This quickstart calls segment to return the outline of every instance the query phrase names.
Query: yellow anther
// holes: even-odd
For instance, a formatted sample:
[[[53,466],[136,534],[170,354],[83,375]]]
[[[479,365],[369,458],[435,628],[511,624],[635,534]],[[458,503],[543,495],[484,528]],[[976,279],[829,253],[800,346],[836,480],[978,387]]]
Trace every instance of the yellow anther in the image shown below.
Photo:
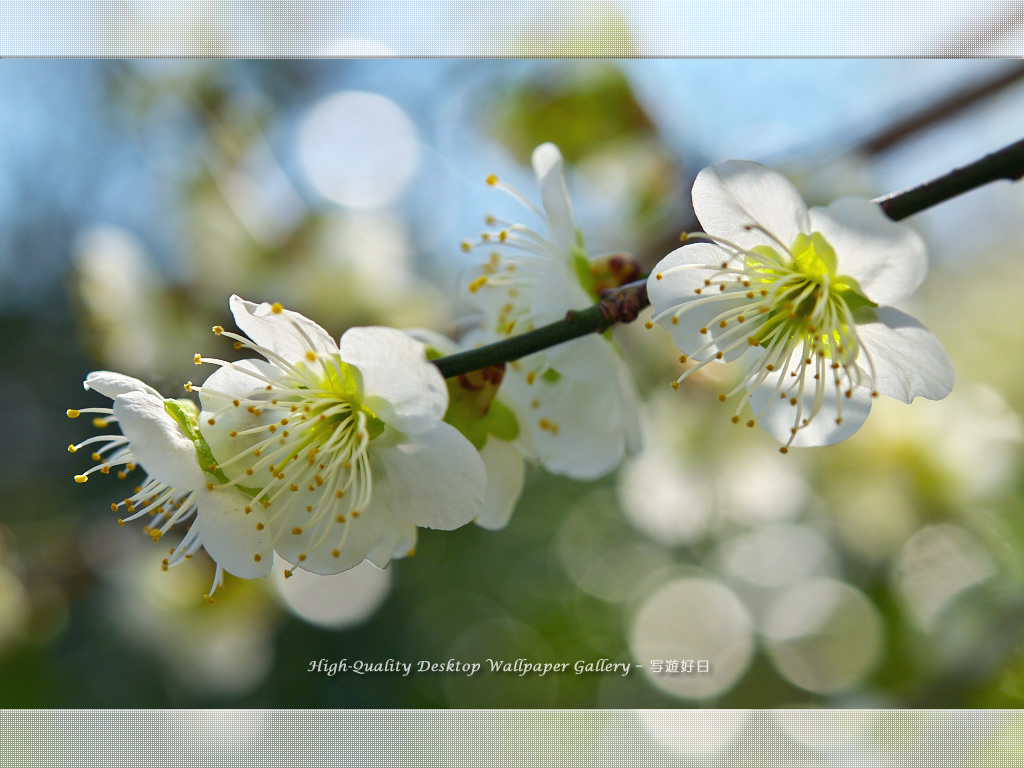
[[[300,562],[304,562],[307,558],[307,554],[301,554],[297,557]]]
[[[496,174],[490,174],[485,179],[486,183],[490,186],[494,186],[498,183],[499,179]]]
[[[274,302],[271,307],[272,312],[275,314],[280,314],[284,309],[282,305],[278,302]]]
[[[87,482],[88,478],[87,475],[75,475],[74,478],[76,483],[83,483]]]
[[[204,594],[204,599],[207,603],[212,605],[214,603],[214,599],[208,594]]]
[[[257,553],[258,554],[254,554],[253,558],[255,562],[260,562],[262,559],[261,555]]]
[[[671,320],[672,324],[677,326],[679,322],[679,318],[677,316],[673,316]]]
[[[656,279],[660,281],[661,280],[663,279],[663,274],[661,273],[657,273],[656,275]]]
[[[253,511],[252,510],[251,506],[246,506],[244,509],[244,513],[247,515],[251,513]]]
[[[285,570],[283,573],[285,579],[291,578],[292,574],[294,573],[290,570]]]
[[[679,357],[679,362],[682,363],[686,363],[688,360],[688,356],[684,354]]]
[[[216,325],[212,327],[213,334],[220,335],[223,333],[224,329],[221,325]]]
[[[467,241],[463,241],[460,243],[460,247],[463,252],[468,253],[472,250],[472,244]]]
[[[678,390],[681,384],[677,381],[672,381],[671,386],[674,390]]]
[[[338,549],[334,549],[331,553],[333,558],[339,558],[340,556],[340,552]]]
[[[154,542],[155,542],[161,538],[163,534],[159,529],[153,529],[149,531],[149,534]]]
[[[526,378],[526,384],[531,385],[536,381],[536,372],[531,370],[531,371],[527,373]]]
[[[202,362],[200,353],[196,353],[193,358],[195,366],[196,365],[200,365]]]
[[[755,426],[755,421],[753,419],[746,421],[746,426],[750,428],[751,428]]]
[[[216,423],[214,418],[209,418],[208,420],[208,424],[211,426],[215,425],[215,423]]]
[[[161,570],[163,571],[167,571],[169,566],[169,562],[166,558],[162,560],[161,565]]]
[[[91,459],[94,461],[99,462],[102,458],[99,452],[93,452],[91,455]]]
[[[92,420],[92,426],[97,429],[101,429],[107,426],[107,422],[103,418],[97,417]]]
[[[123,519],[118,519],[117,522],[118,525],[122,527],[125,525],[123,524],[125,524]]]
[[[474,293],[478,291],[481,287],[487,283],[487,276],[480,276],[475,279],[469,284],[468,289],[470,293]]]
[[[735,416],[732,416],[731,420],[733,424],[737,424],[739,421],[739,416],[737,415],[733,415]]]
[[[336,515],[336,522],[340,523],[344,523],[346,522],[346,518],[343,514],[340,514]]]
[[[209,491],[213,491],[214,489],[214,485],[212,482],[208,482],[206,485],[207,490]]]
[[[499,232],[499,241],[503,243],[507,240],[508,234],[507,230],[503,230]]]
[[[78,450],[75,445],[71,444],[68,446],[68,450],[70,453],[74,453]]]
[[[265,526],[262,522],[258,522],[260,523],[257,523],[256,528],[258,530],[263,530]]]
[[[193,385],[192,381],[189,381],[184,384],[184,389],[188,392],[192,392],[192,389]]]
[[[305,356],[306,360],[310,362],[316,362],[317,357],[314,351],[306,351]]]
[[[66,412],[67,417],[72,419],[80,417],[80,411],[76,409],[68,409]]]
[[[303,531],[304,530],[300,527],[294,527],[290,532],[294,535],[301,535]]]
[[[721,402],[725,402],[727,398],[728,397],[724,394],[719,393],[721,394],[718,395],[718,400]]]
[[[788,448],[789,447],[783,446],[779,448],[779,452],[782,454],[787,454],[788,452]]]

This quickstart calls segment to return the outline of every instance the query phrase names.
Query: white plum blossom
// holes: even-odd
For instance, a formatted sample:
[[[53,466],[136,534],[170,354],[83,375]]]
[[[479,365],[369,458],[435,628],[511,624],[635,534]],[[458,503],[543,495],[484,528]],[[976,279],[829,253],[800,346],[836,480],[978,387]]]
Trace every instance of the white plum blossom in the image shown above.
[[[638,398],[633,380],[615,344],[605,335],[594,334],[548,348],[509,364],[502,387],[503,398],[520,417],[521,443],[550,471],[581,479],[597,478],[614,468],[626,454],[639,451]],[[547,226],[547,236],[524,225],[487,216],[487,223],[496,229],[483,233],[478,243],[463,242],[463,251],[482,248],[488,252],[487,261],[470,269],[463,280],[463,294],[483,317],[476,341],[485,343],[511,337],[564,318],[568,311],[590,306],[600,298],[565,182],[562,157],[556,145],[548,143],[536,147],[531,160],[540,188],[543,210],[492,174],[486,182],[512,195]]]
[[[938,400],[950,393],[955,378],[952,365],[940,342],[915,319],[891,306],[912,295],[928,271],[924,242],[912,229],[889,219],[875,203],[847,198],[809,210],[796,188],[779,173],[752,162],[730,161],[702,170],[691,191],[695,211],[706,233],[688,236],[689,243],[667,255],[647,280],[654,321],[671,332],[683,355],[679,360],[696,362],[675,381],[673,387],[710,362],[741,360],[747,369],[742,381],[732,392],[719,394],[720,401],[744,392],[732,418],[737,423],[747,403],[753,412],[746,425],[759,425],[788,447],[830,445],[851,436],[867,418],[873,397],[881,393],[908,403],[917,396]]]
[[[150,520],[146,530],[156,542],[174,526],[191,520],[190,530],[163,561],[164,569],[179,564],[203,547],[216,564],[215,576],[207,600],[222,585],[224,571],[245,579],[269,576],[273,558],[271,538],[262,509],[248,509],[246,497],[235,489],[221,487],[214,471],[200,466],[211,459],[194,421],[199,412],[194,403],[162,398],[156,390],[136,378],[108,371],[90,372],[84,383],[85,390],[94,389],[112,400],[112,408],[69,409],[66,414],[74,419],[83,413],[95,413],[94,424],[99,430],[117,422],[122,434],[101,434],[69,447],[72,453],[93,445],[92,459],[96,465],[74,479],[83,484],[94,471],[108,475],[113,468],[122,480],[139,466],[147,475],[130,496],[111,505],[112,510],[128,513],[117,523],[122,524],[147,516]]]
[[[329,574],[347,570],[367,559],[383,569],[393,558],[410,554],[416,542],[416,526],[449,530],[465,525],[479,515],[485,487],[485,471],[477,451],[456,429],[442,421],[449,397],[440,371],[426,360],[424,346],[398,330],[380,327],[351,328],[336,343],[318,324],[276,303],[255,304],[232,295],[229,305],[242,336],[216,326],[213,331],[264,357],[232,363],[196,355],[195,362],[222,366],[198,390],[203,408],[199,423],[228,485],[237,487],[250,496],[249,508],[263,509],[274,537],[274,549],[284,559],[314,573]]]

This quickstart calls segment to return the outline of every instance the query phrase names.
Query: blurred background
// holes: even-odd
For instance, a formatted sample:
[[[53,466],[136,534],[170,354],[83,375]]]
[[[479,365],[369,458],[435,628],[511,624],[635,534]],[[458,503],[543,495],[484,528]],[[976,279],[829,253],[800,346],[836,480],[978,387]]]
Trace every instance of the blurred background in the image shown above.
[[[909,219],[930,244],[931,273],[909,310],[941,338],[957,367],[958,383],[947,400],[906,405],[882,398],[862,431],[841,445],[781,454],[767,434],[734,426],[716,397],[731,369],[710,367],[673,393],[678,354],[667,335],[636,324],[616,331],[646,401],[646,451],[601,481],[579,484],[530,467],[525,492],[507,530],[421,531],[416,555],[381,571],[368,564],[338,576],[245,581],[229,577],[214,606],[203,602],[214,568],[206,557],[161,573],[166,541],[154,545],[138,526],[117,527],[109,503],[125,494],[114,476],[75,485],[88,459],[65,450],[91,433],[86,419],[67,421],[64,410],[104,404],[80,384],[92,369],[109,368],[140,377],[170,396],[196,375],[192,354],[233,355],[208,329],[229,322],[228,295],[280,302],[313,318],[336,337],[352,325],[379,324],[453,332],[463,311],[453,290],[470,257],[458,245],[481,231],[485,214],[521,217],[521,208],[483,183],[490,172],[538,199],[528,158],[535,144],[554,140],[567,158],[570,189],[590,252],[628,251],[650,268],[693,223],[688,187],[700,167],[729,158],[757,159],[788,172],[812,204],[847,195],[874,197],[924,181],[1021,138],[1024,121],[1024,70],[1017,62],[928,60],[265,61],[0,61],[0,399],[7,404],[0,464],[0,707],[1019,707],[1024,701],[1024,527],[1021,372],[1024,188],[998,183]],[[321,675],[306,672],[312,659],[479,661],[489,657],[547,662],[709,660],[713,672],[552,675]]]

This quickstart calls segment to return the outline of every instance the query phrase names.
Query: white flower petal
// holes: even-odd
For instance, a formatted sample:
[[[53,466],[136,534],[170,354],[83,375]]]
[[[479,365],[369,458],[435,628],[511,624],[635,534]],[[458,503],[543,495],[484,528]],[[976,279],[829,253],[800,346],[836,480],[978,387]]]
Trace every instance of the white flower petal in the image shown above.
[[[381,509],[384,520],[384,528],[378,541],[367,554],[365,559],[382,569],[387,567],[391,560],[405,557],[411,555],[415,547],[417,536],[417,527],[413,524]]]
[[[535,149],[532,158],[533,168],[538,179],[544,208],[551,234],[552,241],[561,256],[567,255],[574,246],[576,234],[576,223],[573,208],[564,177],[562,156],[556,145],[546,142]]]
[[[530,314],[537,327],[553,322],[564,319],[567,311],[575,309],[585,309],[594,303],[593,299],[582,287],[576,274],[567,259],[553,257],[537,279],[529,299]]]
[[[329,355],[337,354],[338,346],[323,328],[299,313],[285,309],[275,313],[270,303],[255,304],[233,295],[228,302],[237,326],[255,343],[270,350],[291,363],[306,361],[307,352]]]
[[[346,514],[344,522],[338,522],[333,514],[326,516],[318,525],[309,525],[309,515],[302,504],[293,504],[281,520],[274,521],[275,538],[274,547],[278,554],[304,570],[324,575],[339,573],[358,565],[379,542],[389,515],[377,499],[373,499],[367,509],[357,511],[358,515]],[[314,503],[314,495],[303,492],[304,499]]]
[[[517,413],[523,415],[519,420],[521,430],[528,430],[537,456],[547,471],[579,479],[594,479],[613,469],[624,456],[630,429],[638,418],[631,379],[622,378],[607,370],[605,377],[595,381],[582,382],[564,376],[553,383],[539,376],[530,385],[525,377],[519,374],[506,378],[502,391]]]
[[[392,514],[423,527],[447,530],[455,529],[473,520],[480,512],[486,485],[486,476],[483,464],[475,448],[457,430],[446,423],[441,422],[427,432],[408,436],[405,441],[392,445],[371,446],[374,502],[380,500]],[[378,439],[384,442],[386,435]]]
[[[180,490],[194,490],[205,485],[205,476],[198,464],[195,445],[166,411],[162,399],[147,392],[132,391],[116,396],[113,409],[123,433],[131,442],[131,450],[137,461],[152,478]]]
[[[615,347],[603,335],[593,334],[559,344],[544,350],[543,354],[547,363],[561,374],[578,381],[597,381],[609,377],[609,372],[623,365],[622,359]]]
[[[247,497],[231,489],[209,491],[204,488],[198,493],[198,508],[195,524],[198,528],[200,540],[211,558],[228,572],[241,578],[253,578],[264,577],[270,574],[273,562],[272,541],[266,517],[260,504],[249,505]],[[244,511],[247,505],[252,509],[247,515]]]
[[[795,447],[825,446],[837,443],[853,435],[865,421],[870,411],[872,401],[870,390],[864,387],[854,387],[850,399],[841,394],[837,397],[834,389],[830,387],[825,390],[824,398],[820,410],[806,426],[800,428],[791,445]],[[810,414],[813,406],[814,396],[814,380],[808,382],[803,397],[797,399],[797,405],[791,405],[788,398],[781,398],[776,390],[780,378],[785,378],[784,388],[790,386],[793,380],[785,371],[772,373],[752,394],[750,402],[754,415],[759,414],[771,402],[771,408],[757,419],[757,424],[781,443],[787,443],[790,439],[798,411],[802,407],[802,414]],[[840,424],[835,423],[841,412],[842,420]],[[796,360],[794,366],[800,367],[801,362]]]
[[[741,357],[748,347],[743,336],[734,334],[735,321],[725,331],[719,327],[719,315],[742,305],[744,294],[736,294],[736,300],[707,301],[716,296],[717,287],[706,285],[705,281],[713,279],[725,256],[721,249],[707,243],[694,243],[675,250],[660,261],[648,279],[648,293],[655,316],[675,308],[682,309],[692,302],[700,301],[701,305],[688,309],[677,317],[677,322],[673,323],[674,312],[658,319],[657,323],[671,333],[678,348],[694,360],[703,361],[715,357],[720,350],[726,363]],[[690,268],[689,265],[715,265],[710,269]],[[730,334],[719,344],[716,340],[726,332]],[[700,333],[701,329],[707,329],[707,333]]]
[[[893,304],[909,296],[920,286],[927,272],[927,260],[925,243],[915,231],[906,225],[893,221],[886,216],[878,205],[862,199],[841,199],[824,208],[813,208],[810,212],[810,224],[813,231],[820,232],[837,253],[838,274],[854,278],[870,301],[883,305]]]
[[[890,307],[882,307],[876,310],[878,321],[857,325],[857,331],[874,365],[875,387],[880,393],[908,403],[918,396],[933,400],[945,398],[952,389],[955,378],[953,365],[938,339],[916,320],[903,312]],[[867,370],[868,366],[863,352],[858,362]]]
[[[768,245],[781,252],[781,247],[789,247],[800,233],[809,231],[808,211],[801,195],[789,180],[779,173],[756,163],[745,161],[727,161],[702,170],[695,180],[692,191],[694,210],[705,232],[724,238],[744,248],[750,248],[757,245]],[[753,225],[762,228],[783,242],[781,246],[757,229],[750,229]]]
[[[113,400],[116,396],[131,392],[143,392],[159,398],[160,394],[152,387],[136,378],[111,371],[95,371],[88,374],[83,384],[85,390],[93,389]]]
[[[443,418],[448,404],[448,393],[444,380],[436,366],[426,360],[424,346],[397,329],[378,327],[350,328],[342,337],[340,345],[342,360],[360,371],[363,385],[363,402],[387,424],[402,432],[421,433],[429,429]]]
[[[487,476],[487,486],[482,509],[475,522],[481,527],[492,530],[497,530],[506,527],[514,511],[523,487],[525,472],[523,457],[519,449],[511,442],[500,440],[491,435],[480,453]]]

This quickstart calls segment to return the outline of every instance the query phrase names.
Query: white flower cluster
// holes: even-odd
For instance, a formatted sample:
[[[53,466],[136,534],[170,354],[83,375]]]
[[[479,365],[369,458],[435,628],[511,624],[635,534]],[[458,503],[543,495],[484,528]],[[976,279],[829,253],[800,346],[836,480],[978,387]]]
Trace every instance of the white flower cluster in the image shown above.
[[[480,326],[464,338],[464,346],[477,346],[525,333],[565,317],[567,312],[591,305],[600,298],[596,287],[601,263],[587,256],[564,177],[562,156],[556,146],[547,142],[536,148],[531,159],[540,189],[542,208],[536,207],[527,197],[492,175],[486,183],[511,195],[546,226],[547,234],[518,223],[506,222],[489,215],[486,222],[495,229],[483,233],[476,243],[463,242],[463,250],[484,249],[488,257],[465,274],[461,294],[480,312]],[[525,455],[537,459],[546,470],[578,479],[594,479],[617,467],[624,456],[640,450],[638,397],[633,379],[613,339],[604,335],[593,334],[545,349],[509,364],[499,393],[503,401],[516,415],[521,428],[518,444]]]
[[[822,446],[842,441],[856,432],[867,418],[873,398],[881,394],[909,403],[916,395],[935,400],[950,394],[954,380],[953,366],[939,341],[912,317],[891,306],[909,297],[922,283],[927,270],[925,244],[912,229],[889,219],[875,203],[857,199],[838,200],[826,208],[808,208],[796,188],[783,176],[754,162],[730,161],[702,170],[692,188],[693,205],[705,232],[688,238],[689,242],[664,258],[647,281],[655,321],[671,332],[685,362],[694,361],[672,386],[714,361],[741,361],[747,372],[734,391],[718,395],[722,401],[743,392],[732,418],[738,424],[749,404],[748,426],[759,425],[781,442],[783,454],[792,446]]]
[[[201,411],[189,400],[166,399],[138,379],[105,371],[90,373],[84,385],[112,399],[114,407],[68,410],[69,417],[95,412],[98,428],[117,422],[122,434],[96,436],[69,448],[73,452],[93,445],[95,466],[75,479],[84,483],[90,474],[117,469],[122,478],[138,465],[147,475],[131,496],[111,506],[126,513],[119,523],[147,516],[149,533],[155,541],[176,525],[191,520],[191,527],[163,564],[172,567],[203,547],[217,564],[211,595],[221,584],[224,571],[246,579],[269,575],[274,552],[302,569],[321,574],[338,573],[368,559],[380,568],[414,550],[417,526],[454,530],[481,514],[486,483],[484,465],[473,445],[442,419],[448,407],[448,391],[438,369],[426,359],[424,344],[397,330],[377,327],[349,329],[337,344],[321,326],[276,304],[254,304],[233,295],[229,303],[242,336],[215,326],[214,332],[261,356],[235,363],[196,355],[195,363],[211,363],[221,367],[201,386],[185,385],[200,396]]]
[[[195,361],[220,368],[201,386],[186,385],[202,402],[166,399],[138,379],[105,371],[90,373],[84,384],[114,401],[111,407],[67,411],[72,418],[89,411],[100,429],[117,422],[121,434],[95,436],[69,449],[92,447],[95,466],[76,480],[115,469],[123,477],[139,466],[147,475],[130,496],[111,505],[123,522],[145,517],[154,541],[182,522],[192,525],[162,563],[176,565],[203,547],[217,564],[211,595],[221,584],[225,571],[246,579],[269,575],[274,555],[313,573],[335,574],[367,560],[380,567],[413,551],[418,527],[451,530],[473,521],[492,530],[507,525],[524,483],[524,458],[575,479],[596,479],[639,450],[638,398],[633,380],[610,334],[593,334],[445,381],[432,359],[529,332],[597,301],[609,262],[588,258],[567,191],[559,149],[546,143],[532,153],[542,206],[492,176],[486,182],[514,196],[543,224],[542,231],[488,216],[490,230],[462,248],[487,252],[462,280],[462,294],[478,311],[478,322],[458,343],[433,333],[376,327],[351,328],[336,342],[320,325],[275,303],[254,304],[233,295],[229,304],[241,335],[217,326],[212,330],[255,356],[235,363],[196,354]],[[809,210],[789,181],[758,164],[733,161],[702,170],[693,187],[694,208],[705,230],[659,262],[647,283],[655,322],[671,332],[689,366],[672,386],[716,361],[742,361],[747,368],[740,384],[720,400],[743,393],[731,420],[761,426],[788,448],[831,444],[852,435],[866,419],[873,397],[883,394],[909,402],[916,396],[940,399],[953,387],[953,367],[938,341],[914,319],[891,306],[916,290],[927,270],[924,244],[912,230],[888,219],[875,204],[851,199]]]

